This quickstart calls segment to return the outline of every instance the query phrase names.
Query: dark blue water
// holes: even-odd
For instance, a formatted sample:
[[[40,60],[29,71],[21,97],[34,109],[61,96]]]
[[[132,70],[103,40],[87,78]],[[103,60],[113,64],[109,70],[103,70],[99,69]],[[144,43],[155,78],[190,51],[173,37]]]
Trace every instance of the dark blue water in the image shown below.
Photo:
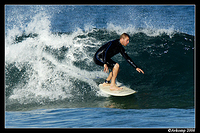
[[[194,90],[194,78],[195,28],[195,7],[192,5],[160,6],[162,5],[150,6],[135,5],[121,6],[111,5],[107,6],[87,5],[69,5],[39,6],[35,5],[27,6],[16,6],[10,5],[5,7],[5,97],[6,101],[5,124],[6,127],[63,127],[137,127],[195,127]],[[103,82],[108,75],[103,72],[103,68],[96,65],[93,61],[93,56],[98,48],[107,42],[118,38],[124,32],[130,33],[130,42],[126,48],[128,54],[140,68],[144,70],[145,74],[139,74],[120,55],[116,55],[113,59],[119,63],[121,70],[116,80],[122,83],[137,91],[137,93],[126,97],[115,97],[105,94],[99,90],[98,84]]]
[[[20,112],[6,112],[6,127],[14,128],[18,127],[19,128],[83,128],[87,127],[92,128],[100,128],[98,127],[107,128],[184,128],[189,128],[194,127],[195,120],[194,117],[194,109],[176,109],[172,108],[168,109],[126,109],[127,110],[121,109],[99,108],[58,108],[54,109],[42,109],[30,111]]]

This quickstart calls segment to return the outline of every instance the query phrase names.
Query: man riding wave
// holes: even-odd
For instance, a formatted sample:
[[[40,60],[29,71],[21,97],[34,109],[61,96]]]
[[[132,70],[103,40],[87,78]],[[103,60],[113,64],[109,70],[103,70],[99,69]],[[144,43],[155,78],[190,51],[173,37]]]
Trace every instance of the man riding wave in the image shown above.
[[[108,73],[110,68],[112,70],[107,78],[103,84],[104,86],[109,85],[110,85],[110,90],[119,90],[123,88],[117,87],[115,83],[117,75],[119,71],[119,64],[111,59],[113,56],[119,53],[125,58],[127,62],[135,68],[139,73],[141,72],[144,74],[143,70],[137,67],[137,66],[127,54],[123,46],[127,46],[129,42],[130,37],[127,33],[123,33],[120,37],[120,39],[115,39],[117,40],[110,41],[98,49],[94,56],[94,61],[97,65],[104,66],[104,72]]]

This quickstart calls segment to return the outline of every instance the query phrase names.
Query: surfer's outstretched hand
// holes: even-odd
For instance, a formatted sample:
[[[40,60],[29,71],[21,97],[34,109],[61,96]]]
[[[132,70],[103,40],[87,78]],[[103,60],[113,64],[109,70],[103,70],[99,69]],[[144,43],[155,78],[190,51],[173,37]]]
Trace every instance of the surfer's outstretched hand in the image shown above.
[[[144,71],[142,69],[138,68],[135,69],[140,73],[141,71],[144,75]]]

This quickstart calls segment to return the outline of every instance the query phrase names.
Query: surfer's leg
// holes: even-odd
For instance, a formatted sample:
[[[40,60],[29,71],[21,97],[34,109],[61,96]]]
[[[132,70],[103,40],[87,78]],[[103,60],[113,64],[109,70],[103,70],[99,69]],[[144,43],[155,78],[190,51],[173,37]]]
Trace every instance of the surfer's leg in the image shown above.
[[[117,62],[113,61],[112,59],[108,59],[107,61],[107,65],[110,70],[111,68],[111,71],[105,82],[104,81],[103,86],[110,86],[111,83],[110,82],[112,78],[113,74],[112,70],[113,70],[114,67]]]
[[[109,81],[111,80],[113,73],[112,75],[112,70],[106,80]]]
[[[110,86],[111,82],[110,84],[110,81],[112,77],[112,71],[111,71],[105,82],[104,81],[103,86]]]
[[[109,81],[111,81],[113,75],[112,70],[106,80]],[[120,70],[119,68],[118,72],[118,74]],[[112,67],[112,69],[113,69],[113,68]]]
[[[117,86],[116,85],[115,83],[117,75],[119,71],[119,65],[120,64],[116,63],[112,71],[112,77],[111,81],[110,90],[118,90],[123,89]]]

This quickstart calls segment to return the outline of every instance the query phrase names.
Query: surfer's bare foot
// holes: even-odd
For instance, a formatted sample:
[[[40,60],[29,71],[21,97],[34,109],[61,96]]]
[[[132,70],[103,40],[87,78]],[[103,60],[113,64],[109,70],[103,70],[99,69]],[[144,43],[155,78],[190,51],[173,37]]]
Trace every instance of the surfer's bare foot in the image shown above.
[[[115,85],[116,86],[110,86],[110,90],[114,91],[115,90],[120,90],[124,88],[121,88]]]
[[[105,87],[106,86],[110,86],[112,84],[110,83],[105,83],[104,81],[103,86]]]

